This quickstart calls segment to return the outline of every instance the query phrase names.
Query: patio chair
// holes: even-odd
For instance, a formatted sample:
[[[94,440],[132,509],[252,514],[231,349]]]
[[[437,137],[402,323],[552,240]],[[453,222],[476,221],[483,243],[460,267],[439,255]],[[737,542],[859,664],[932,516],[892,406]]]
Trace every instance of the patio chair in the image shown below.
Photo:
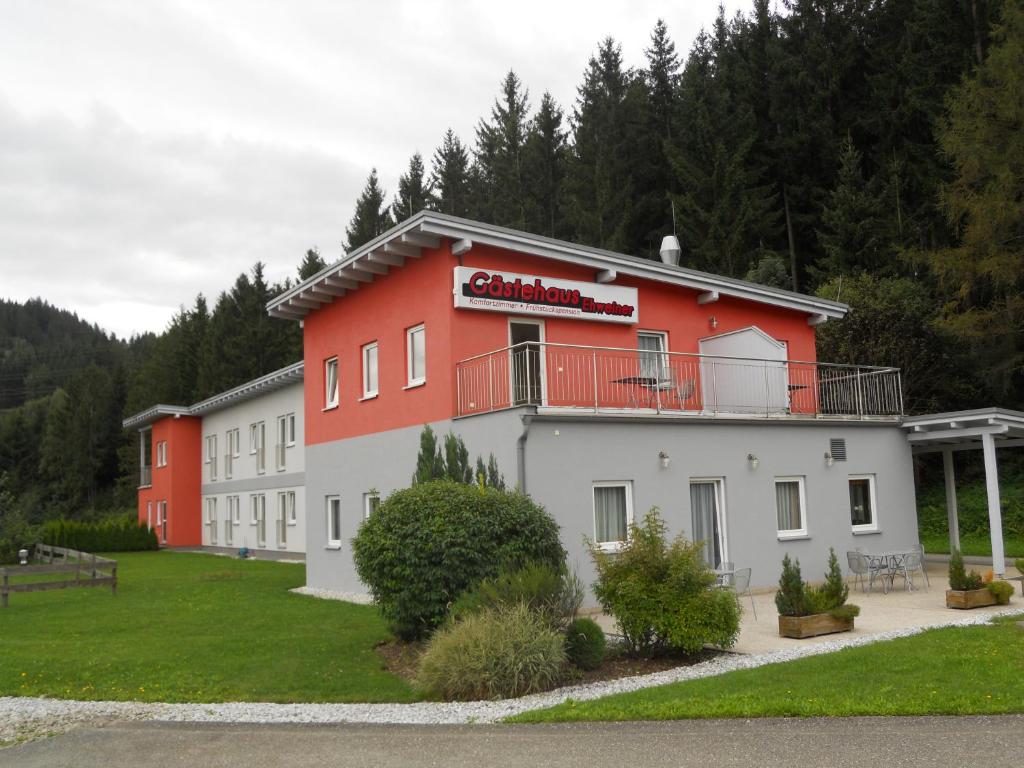
[[[734,572],[731,588],[738,597],[746,595],[750,598],[753,614],[756,622],[757,621],[756,606],[753,596],[750,590],[750,584],[752,568],[744,568]]]
[[[676,372],[670,368],[664,377],[659,379],[656,385],[659,396],[664,398],[662,404],[669,402],[674,398],[677,406],[680,410],[684,409],[684,405],[694,394],[696,390],[696,384],[694,379],[681,379]]]
[[[735,573],[735,563],[728,561],[722,561],[715,571],[717,575],[718,586],[732,586]]]
[[[850,571],[854,577],[854,585],[861,584],[862,591],[866,592],[866,578],[870,572],[869,560],[859,551],[847,551],[848,566]]]
[[[904,577],[905,589],[914,590],[913,577],[914,571],[924,571],[923,562],[919,550],[916,549],[907,553],[903,558],[895,573]],[[926,580],[926,591],[928,585]]]
[[[926,590],[930,585],[930,581],[928,576],[925,558],[925,552],[922,544],[918,543],[917,550],[920,556],[921,569],[926,585]]]

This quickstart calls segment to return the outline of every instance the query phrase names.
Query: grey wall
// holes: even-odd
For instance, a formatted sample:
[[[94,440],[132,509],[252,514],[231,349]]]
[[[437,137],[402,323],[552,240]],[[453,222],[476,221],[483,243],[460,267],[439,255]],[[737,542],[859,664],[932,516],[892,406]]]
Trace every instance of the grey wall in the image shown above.
[[[594,535],[592,484],[597,481],[626,480],[632,482],[634,514],[638,520],[651,506],[658,506],[672,533],[691,534],[689,484],[691,477],[724,477],[728,556],[739,567],[751,567],[754,586],[770,586],[777,582],[783,554],[799,558],[807,579],[821,579],[830,545],[836,549],[845,572],[845,552],[859,546],[875,552],[917,544],[916,514],[910,448],[898,426],[837,423],[748,423],[676,421],[666,419],[618,420],[577,417],[534,416],[525,448],[527,492],[550,511],[559,523],[569,559],[587,585],[595,578],[583,537]],[[307,447],[307,580],[310,586],[357,593],[365,592],[354,571],[349,543],[362,518],[362,493],[374,487],[384,495],[409,484],[418,450],[421,426]],[[493,451],[510,486],[516,483],[516,445],[524,430],[522,408],[432,425],[439,436],[451,428],[463,436],[472,457]],[[805,475],[808,537],[800,540],[778,540],[773,478],[785,475]],[[851,529],[847,480],[852,473],[876,475],[878,533],[854,534]],[[326,550],[326,495],[341,494],[343,516],[342,549]],[[846,438],[848,460],[827,468],[824,458],[831,438]],[[670,468],[662,468],[658,454],[663,450],[670,454]],[[760,458],[759,468],[752,470],[746,458],[752,452]]]

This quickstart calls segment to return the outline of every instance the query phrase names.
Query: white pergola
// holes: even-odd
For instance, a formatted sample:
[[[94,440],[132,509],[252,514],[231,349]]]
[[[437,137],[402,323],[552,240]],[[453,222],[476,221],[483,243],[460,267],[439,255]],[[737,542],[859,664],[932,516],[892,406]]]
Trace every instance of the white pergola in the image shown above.
[[[1024,412],[992,408],[904,418],[903,424],[914,455],[942,452],[951,548],[959,549],[960,543],[953,455],[955,451],[982,449],[983,453],[992,551],[993,572],[1000,577],[1005,574],[1005,558],[999,488],[997,448],[1024,446]]]

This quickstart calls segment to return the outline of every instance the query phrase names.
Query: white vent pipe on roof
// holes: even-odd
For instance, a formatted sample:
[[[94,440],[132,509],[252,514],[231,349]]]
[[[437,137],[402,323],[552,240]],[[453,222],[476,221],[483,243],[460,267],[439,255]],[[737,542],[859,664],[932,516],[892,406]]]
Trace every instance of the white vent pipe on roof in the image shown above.
[[[663,238],[660,250],[661,259],[663,263],[675,266],[679,265],[681,253],[681,248],[678,240],[675,235],[668,235]]]

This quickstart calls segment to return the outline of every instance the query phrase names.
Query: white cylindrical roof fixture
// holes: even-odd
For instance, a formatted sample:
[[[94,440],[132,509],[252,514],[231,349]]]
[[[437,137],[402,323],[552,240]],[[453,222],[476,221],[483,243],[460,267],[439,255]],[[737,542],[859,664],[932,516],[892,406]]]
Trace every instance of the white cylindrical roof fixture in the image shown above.
[[[678,266],[681,254],[681,248],[678,240],[675,235],[668,235],[663,238],[660,250],[660,255],[663,263]]]

